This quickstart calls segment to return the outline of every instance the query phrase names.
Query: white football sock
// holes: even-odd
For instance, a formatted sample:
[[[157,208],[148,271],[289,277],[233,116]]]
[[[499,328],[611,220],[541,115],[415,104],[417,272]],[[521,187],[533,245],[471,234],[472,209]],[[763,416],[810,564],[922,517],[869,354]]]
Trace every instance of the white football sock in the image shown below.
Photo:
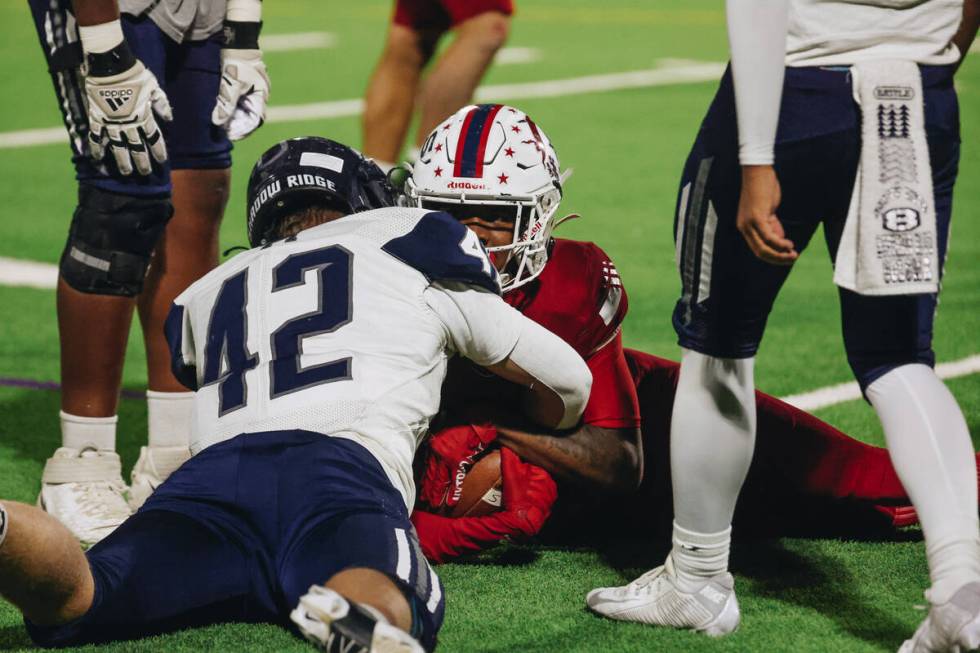
[[[731,527],[717,533],[699,533],[685,529],[675,521],[673,525],[672,548],[671,556],[673,560],[675,572],[682,590],[690,592],[696,591],[705,581],[726,571],[728,567],[731,538]]]
[[[901,481],[916,508],[925,538],[931,581],[930,600],[937,604],[946,602],[959,587],[968,582],[980,579],[980,526],[977,513],[977,474],[975,456],[967,426],[955,399],[930,367],[920,364],[908,364],[892,370],[869,385],[865,392],[881,420],[891,459]]]
[[[705,534],[720,533],[729,529],[738,495],[751,463],[755,443],[756,415],[753,372],[755,359],[720,359],[684,349],[672,414],[671,437],[671,466],[675,523],[692,532]]]
[[[194,392],[163,392],[147,390],[148,432],[148,444],[152,447],[188,447],[193,412]]]
[[[88,448],[105,451],[115,451],[116,431],[118,416],[102,417],[95,418],[78,416],[61,411],[59,412],[63,447],[80,450]]]

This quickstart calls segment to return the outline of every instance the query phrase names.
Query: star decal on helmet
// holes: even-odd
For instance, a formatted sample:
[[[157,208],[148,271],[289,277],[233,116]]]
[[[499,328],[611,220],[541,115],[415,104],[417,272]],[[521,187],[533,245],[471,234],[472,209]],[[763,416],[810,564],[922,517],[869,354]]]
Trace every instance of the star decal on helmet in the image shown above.
[[[505,173],[501,173],[498,177],[498,181],[502,184],[506,184],[508,181],[509,177]]]
[[[442,145],[441,143],[437,143],[434,148],[435,151],[438,152],[442,151]]]
[[[509,147],[508,146],[505,150],[505,155],[508,157],[514,157],[515,152],[514,152],[513,148]]]
[[[521,130],[519,126],[517,125],[512,125],[511,128],[512,132],[516,133],[520,133]]]
[[[436,169],[435,167],[434,173],[436,177],[441,177],[443,171],[441,167],[437,167]]]

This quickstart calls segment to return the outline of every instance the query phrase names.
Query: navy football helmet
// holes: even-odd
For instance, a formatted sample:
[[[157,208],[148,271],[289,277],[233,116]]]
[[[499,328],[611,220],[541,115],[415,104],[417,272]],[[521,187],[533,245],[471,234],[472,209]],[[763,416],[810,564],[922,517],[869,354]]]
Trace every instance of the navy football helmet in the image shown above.
[[[377,165],[354,149],[331,140],[319,137],[302,137],[282,141],[263,153],[252,169],[247,190],[248,241],[254,247],[269,241],[282,219],[308,206],[322,206],[349,214],[395,205],[397,194]]]

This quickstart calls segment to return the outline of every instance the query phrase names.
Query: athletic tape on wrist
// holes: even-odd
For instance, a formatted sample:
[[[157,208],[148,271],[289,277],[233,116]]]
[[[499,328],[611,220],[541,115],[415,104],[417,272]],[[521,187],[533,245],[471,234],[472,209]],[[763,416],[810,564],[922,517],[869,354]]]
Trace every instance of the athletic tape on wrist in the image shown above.
[[[223,47],[227,49],[259,49],[258,40],[262,25],[262,21],[254,22],[244,22],[225,20],[223,27]]]
[[[261,0],[227,0],[225,19],[229,21],[246,22],[259,22],[261,18],[262,7]]]
[[[0,502],[0,546],[2,546],[7,532],[9,522],[7,513],[4,505]]]
[[[97,25],[87,26],[78,26],[79,38],[86,53],[105,53],[115,48],[124,41],[124,37],[120,20],[116,20]]]

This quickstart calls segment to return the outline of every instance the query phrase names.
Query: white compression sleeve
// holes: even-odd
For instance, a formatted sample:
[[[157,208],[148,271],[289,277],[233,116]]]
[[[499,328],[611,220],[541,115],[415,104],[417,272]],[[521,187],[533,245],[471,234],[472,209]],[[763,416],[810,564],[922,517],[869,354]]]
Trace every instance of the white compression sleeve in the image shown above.
[[[785,69],[786,40],[788,20],[788,0],[727,0],[726,7],[739,137],[739,160],[742,165],[772,165],[774,158],[774,148]]]
[[[588,366],[571,347],[557,336],[531,320],[490,292],[457,283],[442,282],[428,287],[424,296],[427,304],[445,325],[458,352],[480,365],[492,365],[509,358],[538,382],[549,388],[561,399],[564,406],[564,416],[557,428],[567,428],[577,424],[588,400],[592,378]]]
[[[560,397],[564,407],[564,416],[555,428],[562,429],[571,428],[577,424],[583,413],[589,398],[592,380],[591,372],[585,362],[572,347],[540,325],[525,317],[518,340],[509,356],[510,360]]]
[[[730,526],[737,498],[753,457],[756,426],[756,412],[754,388],[754,359],[721,359],[684,349],[672,413],[670,449],[675,523],[687,530],[707,534],[723,532]]]
[[[931,579],[930,601],[943,604],[963,583],[980,579],[980,529],[978,525],[977,476],[975,457],[967,425],[956,401],[943,383],[927,365],[911,364],[895,368],[869,385],[866,393],[881,421],[892,462],[918,513],[925,538]]]

